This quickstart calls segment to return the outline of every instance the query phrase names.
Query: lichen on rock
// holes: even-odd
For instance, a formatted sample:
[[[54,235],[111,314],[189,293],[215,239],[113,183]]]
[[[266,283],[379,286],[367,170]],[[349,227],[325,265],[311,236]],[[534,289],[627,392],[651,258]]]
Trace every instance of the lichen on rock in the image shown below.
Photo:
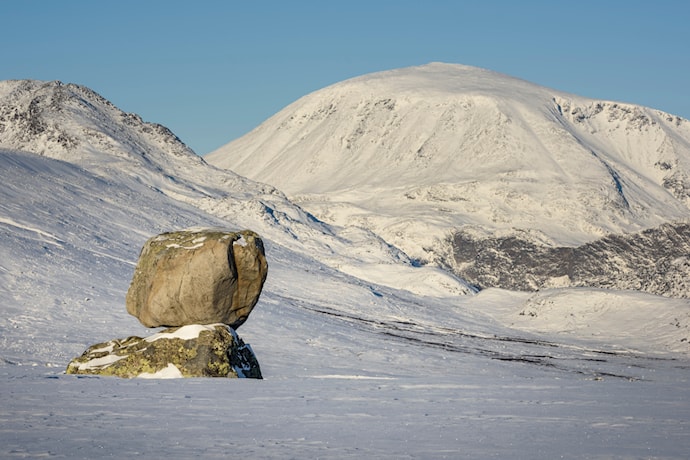
[[[250,346],[244,343],[233,329],[223,324],[200,325],[196,324],[175,328],[169,328],[145,338],[130,337],[93,345],[79,357],[72,360],[67,367],[66,374],[86,374],[116,376],[128,378],[141,377],[201,377],[262,378],[259,364]]]

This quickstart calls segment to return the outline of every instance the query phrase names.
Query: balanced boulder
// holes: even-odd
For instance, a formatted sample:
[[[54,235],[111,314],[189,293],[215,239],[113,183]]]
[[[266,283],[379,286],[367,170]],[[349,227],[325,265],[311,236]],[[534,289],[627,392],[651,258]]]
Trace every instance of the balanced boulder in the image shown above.
[[[236,378],[262,378],[259,364],[250,346],[244,343],[237,335],[233,329],[223,324],[191,325],[176,328],[169,328],[146,338],[132,337],[124,339],[117,339],[91,346],[79,357],[72,360],[67,367],[66,374],[86,374],[115,376],[129,378],[225,377]]]
[[[150,238],[143,247],[126,298],[126,310],[147,327],[223,323],[235,329],[244,323],[257,302],[267,275],[267,265],[262,239],[252,231],[229,232],[216,229],[191,229],[166,233]]]

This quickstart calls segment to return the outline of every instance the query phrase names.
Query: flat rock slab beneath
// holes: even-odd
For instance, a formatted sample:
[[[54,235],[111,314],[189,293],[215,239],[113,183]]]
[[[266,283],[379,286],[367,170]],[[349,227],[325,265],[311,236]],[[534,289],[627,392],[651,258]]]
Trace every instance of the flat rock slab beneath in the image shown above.
[[[242,341],[233,329],[223,324],[191,325],[176,328],[169,328],[145,338],[131,337],[124,339],[117,339],[91,346],[79,357],[72,360],[66,370],[66,374],[85,374],[115,376],[130,378],[224,377],[235,378],[262,378],[259,364],[250,346]]]

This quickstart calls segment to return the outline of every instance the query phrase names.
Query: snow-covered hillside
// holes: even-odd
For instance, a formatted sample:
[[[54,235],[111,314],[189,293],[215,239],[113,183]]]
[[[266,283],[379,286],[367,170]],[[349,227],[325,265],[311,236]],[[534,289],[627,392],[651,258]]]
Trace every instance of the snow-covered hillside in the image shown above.
[[[0,236],[0,458],[138,456],[176,458],[227,458],[228,454],[262,458],[458,458],[651,457],[684,458],[690,446],[687,435],[690,418],[688,368],[690,319],[686,300],[611,291],[558,289],[532,294],[489,289],[473,296],[463,281],[432,267],[418,267],[404,252],[363,228],[324,224],[288,200],[280,191],[206,164],[165,130],[128,116],[82,86],[34,82],[0,82]],[[102,340],[150,334],[125,310],[124,299],[141,245],[153,234],[192,226],[251,228],[264,237],[270,272],[261,299],[238,334],[254,347],[265,381],[212,380],[136,381],[63,375],[68,360]],[[97,147],[92,130],[101,133],[108,147]],[[60,137],[60,133],[73,139],[67,146],[53,140]]]
[[[93,91],[80,85],[27,80],[0,81],[0,144],[3,148],[30,152],[48,157],[78,164],[103,177],[151,187],[171,196],[182,197],[204,197],[219,190],[206,191],[205,187],[209,184],[236,192],[250,190],[251,194],[277,194],[271,187],[259,188],[257,184],[232,174],[216,172],[166,128],[158,124],[144,122],[138,115],[124,112]]]
[[[370,229],[414,258],[452,265],[452,236],[460,229],[479,238],[516,236],[532,244],[573,247],[608,235],[634,232],[689,218],[690,122],[653,109],[623,103],[593,100],[546,88],[486,70],[459,65],[436,63],[372,74],[341,82],[301,98],[249,133],[205,157],[207,161],[277,187],[318,218],[338,225],[355,224]]]
[[[241,226],[253,228],[270,240],[300,247],[332,266],[350,266],[356,258],[360,264],[377,266],[393,264],[413,265],[406,255],[370,232],[357,228],[340,229],[324,225],[286,199],[283,193],[270,186],[252,181],[226,170],[221,170],[210,166],[163,126],[145,122],[137,115],[123,112],[98,94],[82,86],[57,82],[23,81],[0,81],[0,146],[30,152],[76,164],[109,183],[116,183],[135,190],[149,189],[179,201],[189,204]],[[429,267],[417,271],[420,277],[443,280],[444,292],[460,294],[472,291],[461,280],[437,269]],[[427,292],[432,291],[421,282],[419,288]]]

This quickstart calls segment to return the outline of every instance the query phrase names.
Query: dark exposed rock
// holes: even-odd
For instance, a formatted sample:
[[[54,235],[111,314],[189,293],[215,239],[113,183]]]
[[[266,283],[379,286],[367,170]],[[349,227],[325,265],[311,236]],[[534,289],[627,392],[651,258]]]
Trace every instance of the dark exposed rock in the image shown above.
[[[551,287],[580,286],[620,289],[631,289],[671,297],[690,298],[690,223],[663,224],[662,226],[633,234],[621,235],[611,235],[578,247],[548,247],[515,236],[478,239],[462,231],[455,234],[452,241],[455,273],[480,288],[497,287],[514,290],[535,290]]]

